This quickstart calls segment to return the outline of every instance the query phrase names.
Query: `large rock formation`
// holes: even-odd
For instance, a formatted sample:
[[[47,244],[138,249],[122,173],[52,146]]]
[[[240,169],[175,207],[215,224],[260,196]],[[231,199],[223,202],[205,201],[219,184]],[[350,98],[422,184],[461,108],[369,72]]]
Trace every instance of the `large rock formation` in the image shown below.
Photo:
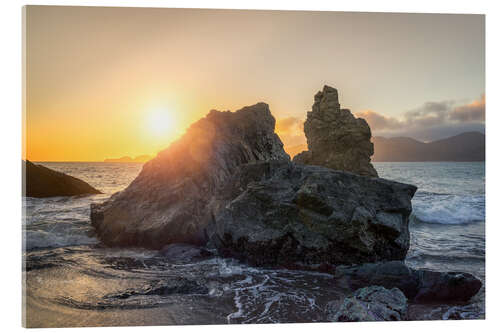
[[[23,195],[30,197],[39,197],[37,198],[60,196],[69,196],[89,194],[100,194],[101,192],[82,180],[48,168],[38,165],[27,160],[23,162],[24,179]]]
[[[323,91],[318,92],[314,97],[314,103],[312,107],[312,111],[307,113],[307,119],[304,125],[304,130],[307,140],[308,150],[296,155],[292,161],[299,163],[324,166],[332,169],[348,171],[365,176],[375,177],[379,176],[370,162],[370,157],[375,152],[371,140],[371,129],[365,120],[361,118],[355,118],[349,110],[340,108],[337,89],[324,85]]]
[[[359,289],[351,296],[346,298],[338,312],[330,319],[333,321],[345,322],[376,321],[397,321],[406,320],[408,315],[408,307],[407,300],[403,293],[398,288],[393,288],[389,290],[380,286],[372,286]]]
[[[219,202],[215,200],[215,193],[241,164],[264,160],[289,159],[278,136],[274,133],[275,121],[266,103],[259,103],[234,112],[221,112],[213,110],[207,116],[192,124],[183,137],[173,143],[152,160],[145,164],[140,174],[125,190],[114,195],[106,203],[91,205],[91,221],[104,244],[122,246],[132,245],[158,249],[169,243],[181,243],[202,244],[206,241],[205,234],[205,227],[218,209]]]
[[[287,267],[303,266],[312,267],[327,264],[346,264],[404,259],[410,243],[408,226],[409,216],[412,210],[411,201],[417,187],[378,178],[370,178],[317,166],[295,164],[287,161],[277,161],[242,165],[220,193],[218,200],[230,203],[214,217],[214,226],[210,228],[214,245],[224,254],[238,257],[256,265],[280,266]]]
[[[400,261],[392,261],[388,262],[370,263],[350,267],[340,266],[336,268],[334,275],[338,284],[345,284],[345,286],[353,290],[364,287],[374,285],[378,285],[387,288],[398,288],[405,294],[408,299],[417,302],[444,302],[467,301],[479,291],[482,286],[482,282],[471,274],[459,272],[438,272],[426,270],[417,270],[410,268]]]

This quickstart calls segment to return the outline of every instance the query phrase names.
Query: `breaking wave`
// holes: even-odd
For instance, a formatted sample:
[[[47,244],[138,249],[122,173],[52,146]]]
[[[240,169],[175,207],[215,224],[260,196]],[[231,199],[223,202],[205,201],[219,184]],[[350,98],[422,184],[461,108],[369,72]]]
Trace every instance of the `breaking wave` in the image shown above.
[[[445,224],[464,224],[476,222],[480,222],[485,220],[485,199],[484,195],[461,195],[441,194],[424,192],[415,196],[413,203],[413,212],[417,222]]]

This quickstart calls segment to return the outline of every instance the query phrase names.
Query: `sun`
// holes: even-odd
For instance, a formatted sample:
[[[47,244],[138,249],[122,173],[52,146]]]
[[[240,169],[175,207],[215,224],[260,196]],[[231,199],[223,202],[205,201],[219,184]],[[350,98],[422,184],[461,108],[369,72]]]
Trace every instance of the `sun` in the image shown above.
[[[156,137],[169,137],[173,135],[175,130],[174,118],[169,110],[165,109],[157,109],[149,113],[147,121],[147,129],[150,134]]]

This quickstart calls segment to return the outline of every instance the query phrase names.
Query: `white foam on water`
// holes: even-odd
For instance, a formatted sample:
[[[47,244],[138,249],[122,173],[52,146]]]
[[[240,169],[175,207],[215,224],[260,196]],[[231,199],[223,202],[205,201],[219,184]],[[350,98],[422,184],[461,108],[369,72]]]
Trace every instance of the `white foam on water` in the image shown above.
[[[480,195],[428,195],[414,198],[413,203],[413,212],[419,221],[428,223],[449,224],[463,224],[482,221],[485,221],[485,209],[484,196]]]
[[[237,311],[229,314],[226,318],[229,325],[231,323],[231,319],[239,318],[243,317],[244,312],[243,309],[243,305],[241,301],[241,297],[238,290],[237,289],[234,299],[235,305],[237,309]]]

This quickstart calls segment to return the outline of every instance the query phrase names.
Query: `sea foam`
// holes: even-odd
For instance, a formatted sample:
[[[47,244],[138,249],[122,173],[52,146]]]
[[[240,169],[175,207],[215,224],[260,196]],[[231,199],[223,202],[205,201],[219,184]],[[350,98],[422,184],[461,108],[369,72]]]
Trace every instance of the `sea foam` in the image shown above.
[[[429,223],[450,224],[461,224],[485,221],[485,203],[484,195],[443,195],[423,194],[415,197],[413,201],[413,212],[417,221]]]

